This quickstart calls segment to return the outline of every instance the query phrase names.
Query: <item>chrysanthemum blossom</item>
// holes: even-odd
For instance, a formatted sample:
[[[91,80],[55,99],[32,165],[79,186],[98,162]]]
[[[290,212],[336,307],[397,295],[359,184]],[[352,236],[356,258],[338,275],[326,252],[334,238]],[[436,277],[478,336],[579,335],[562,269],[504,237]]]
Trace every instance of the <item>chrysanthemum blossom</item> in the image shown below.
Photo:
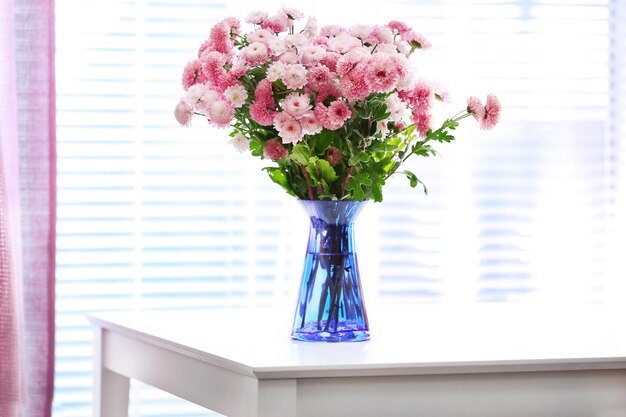
[[[274,62],[268,66],[267,71],[266,77],[269,81],[274,82],[281,78],[285,70],[285,64],[280,61],[276,61]]]
[[[280,131],[279,129],[279,135],[281,138],[283,143],[296,143],[302,140],[303,134],[301,123],[296,120],[292,119],[284,122]]]
[[[344,76],[340,81],[341,93],[351,102],[364,99],[372,92],[365,80],[366,67],[365,63],[361,63],[355,68]]]
[[[270,40],[276,38],[276,35],[270,31],[265,29],[257,29],[247,35],[247,39],[250,44],[257,42],[260,42],[268,46]]]
[[[392,44],[394,40],[394,36],[392,31],[388,28],[383,26],[376,26],[371,33],[366,39],[367,42],[373,44]]]
[[[431,115],[427,112],[422,112],[416,111],[418,112],[413,112],[413,120],[417,130],[422,138],[424,138],[427,136],[427,132],[431,129]]]
[[[371,56],[370,52],[366,48],[360,47],[351,50],[347,53],[339,57],[337,61],[335,70],[340,77],[342,77],[355,68],[358,64],[367,59]]]
[[[232,145],[235,149],[237,152],[242,153],[246,152],[249,148],[249,142],[240,132],[236,132],[234,136],[230,139],[228,143]]]
[[[284,112],[279,112],[275,114],[273,120],[273,124],[276,129],[276,130],[281,131],[284,127],[286,122],[294,120],[289,114],[283,111]]]
[[[295,50],[288,48],[287,50],[278,57],[278,61],[279,61],[285,64],[297,64],[299,59],[298,55]]]
[[[224,93],[225,98],[236,108],[241,107],[245,103],[247,98],[248,98],[248,94],[245,88],[241,84],[238,84],[227,87]]]
[[[276,33],[281,33],[286,31],[294,24],[284,12],[280,11],[277,14],[269,17],[264,20],[261,25],[262,28],[270,30]]]
[[[495,95],[489,94],[487,97],[485,106],[484,111],[484,115],[481,122],[481,129],[486,130],[491,129],[497,125],[500,119],[501,108],[501,104],[499,100]]]
[[[390,119],[386,119],[382,121],[376,123],[377,131],[377,133],[379,133],[382,135],[380,139],[382,139],[388,134],[389,130],[388,126],[389,120]]]
[[[183,126],[188,126],[193,116],[193,111],[191,107],[185,99],[181,99],[175,108],[174,113],[176,120]]]
[[[317,36],[319,28],[318,23],[316,18],[312,16],[310,16],[303,30],[303,34],[304,34],[309,38],[313,38]]]
[[[202,70],[202,66],[201,61],[197,59],[189,62],[185,67],[183,71],[182,80],[183,89],[187,90],[191,86],[195,84],[200,84],[206,82],[206,77]]]
[[[303,116],[300,120],[304,134],[309,135],[313,135],[321,132],[323,128],[322,124],[317,118],[313,112],[309,112]]]
[[[230,121],[234,115],[234,108],[228,101],[224,100],[218,100],[210,105],[208,108],[208,114],[206,115],[209,121],[214,125],[221,128],[228,127],[230,123]]]
[[[345,102],[337,100],[330,104],[327,112],[328,118],[328,122],[324,127],[330,130],[336,130],[342,127],[345,121],[351,117],[352,113],[350,109],[347,106]]]
[[[365,72],[365,80],[371,90],[375,92],[385,93],[394,89],[400,79],[400,72],[397,66],[392,59],[389,58],[390,56],[386,54],[374,54],[368,61]]]
[[[292,20],[296,20],[300,19],[304,17],[304,13],[301,11],[297,9],[293,8],[287,8],[283,7],[282,12],[287,15],[288,18]]]
[[[224,67],[226,63],[226,56],[218,51],[207,51],[201,56],[202,66],[202,70],[210,85],[220,87],[226,85],[229,76]]]
[[[311,111],[312,107],[310,103],[310,98],[308,94],[291,93],[283,99],[281,103],[281,107],[291,116],[296,119],[300,119],[303,115]]]
[[[336,36],[341,33],[345,32],[345,29],[337,25],[326,25],[320,29],[320,35],[323,36],[328,37],[332,37]]]
[[[400,35],[411,32],[413,30],[405,23],[400,21],[392,20],[387,25],[394,33],[395,34],[400,34]]]
[[[286,148],[275,138],[273,138],[268,140],[265,144],[263,151],[264,157],[273,161],[277,160],[286,156],[288,152]]]
[[[329,68],[330,71],[336,71],[336,67],[337,63],[341,56],[341,55],[335,52],[332,52],[326,51],[325,57],[322,59],[320,63],[325,66]]]
[[[209,38],[212,50],[227,54],[232,49],[234,45],[231,39],[231,32],[237,33],[239,29],[239,21],[234,18],[227,18],[217,24],[211,29]]]
[[[480,99],[476,97],[472,96],[467,99],[467,112],[471,114],[477,121],[481,122],[484,116],[485,111],[484,106]]]
[[[201,99],[205,92],[207,88],[204,84],[197,84],[190,86],[186,93],[185,98],[187,102],[193,106],[195,106],[200,99]]]
[[[264,43],[258,42],[254,42],[249,45],[242,50],[241,55],[244,60],[249,64],[253,66],[257,66],[263,64],[269,57],[267,48]]]
[[[303,87],[306,83],[307,70],[303,65],[299,64],[287,64],[281,79],[287,88],[292,89],[299,89]]]
[[[390,114],[389,118],[395,122],[400,122],[402,119],[406,111],[406,107],[398,97],[397,93],[393,93],[386,98],[385,102],[387,106],[387,110]]]
[[[229,72],[228,72],[233,82],[247,73],[252,67],[240,57],[235,60]]]
[[[326,53],[325,49],[323,47],[315,45],[310,45],[302,48],[301,51],[302,52],[301,63],[308,67],[318,64],[325,57]]]
[[[312,89],[318,91],[333,84],[334,76],[326,66],[322,65],[317,65],[308,69],[307,78],[307,86]]]
[[[329,39],[328,50],[339,53],[344,54],[352,49],[357,48],[362,46],[361,41],[357,38],[350,35],[348,33],[342,32],[336,36]]]
[[[274,36],[268,40],[268,45],[273,55],[277,56],[282,54],[287,51],[288,47],[285,40],[282,38],[277,37],[279,36]]]
[[[428,49],[432,46],[425,36],[414,31],[401,35],[401,39],[409,43],[413,47],[420,49]]]
[[[275,103],[274,101],[271,82],[264,78],[257,86],[255,90],[255,101],[250,106],[249,110],[252,119],[263,126],[272,126],[275,113]]]
[[[348,31],[350,35],[360,39],[364,40],[370,36],[374,28],[374,27],[370,25],[361,24],[357,24],[352,26],[351,26]]]
[[[285,39],[287,43],[288,46],[296,48],[300,48],[307,44],[308,40],[307,36],[301,33],[296,33],[298,34],[293,34],[287,35]]]
[[[247,15],[246,22],[253,24],[260,24],[267,18],[268,14],[266,11],[257,10],[253,10],[248,16]]]

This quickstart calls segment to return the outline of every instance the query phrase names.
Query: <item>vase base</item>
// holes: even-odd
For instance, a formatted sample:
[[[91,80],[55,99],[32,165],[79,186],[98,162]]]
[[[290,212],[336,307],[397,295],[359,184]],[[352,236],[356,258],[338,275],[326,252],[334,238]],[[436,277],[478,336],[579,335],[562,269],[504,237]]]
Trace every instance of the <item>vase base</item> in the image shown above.
[[[292,333],[291,337],[295,340],[307,342],[360,342],[370,340],[370,333],[366,330],[353,330],[333,332],[316,331],[307,331],[303,329]]]

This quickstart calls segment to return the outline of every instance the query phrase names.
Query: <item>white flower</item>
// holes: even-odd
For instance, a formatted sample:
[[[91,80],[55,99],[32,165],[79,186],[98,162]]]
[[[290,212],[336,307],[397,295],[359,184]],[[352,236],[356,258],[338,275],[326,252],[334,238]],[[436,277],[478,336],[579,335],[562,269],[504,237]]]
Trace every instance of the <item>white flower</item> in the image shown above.
[[[373,27],[369,25],[361,24],[357,24],[350,27],[349,30],[350,35],[360,39],[364,39],[368,37],[372,33],[373,29]]]
[[[235,108],[241,107],[245,102],[248,97],[248,94],[245,88],[241,84],[238,84],[227,87],[224,92],[224,96],[228,99]]]
[[[378,122],[377,123],[377,133],[381,133],[382,135],[381,140],[387,135],[389,131],[388,126],[388,119],[385,119],[385,120]]]
[[[283,11],[289,18],[293,20],[300,19],[304,17],[304,13],[302,11],[292,8],[285,8],[284,6]]]
[[[306,35],[302,34],[303,33],[300,33],[296,34],[286,35],[286,41],[288,46],[299,48],[305,45],[309,42],[309,40]]]
[[[280,38],[276,36],[269,38],[268,45],[270,49],[274,55],[279,55],[283,53],[287,50],[288,47],[286,42],[285,39]]]
[[[308,20],[306,25],[303,30],[303,32],[307,37],[312,38],[316,37],[318,33],[319,28],[318,27],[318,23],[316,18],[311,16]]]
[[[253,24],[259,24],[263,22],[267,17],[268,16],[268,12],[259,10],[255,10],[250,13],[246,19],[246,22]]]
[[[195,106],[196,104],[206,92],[206,86],[203,84],[194,84],[187,89],[186,96],[186,100],[191,104]]]
[[[266,77],[269,81],[274,82],[281,78],[284,73],[285,69],[285,65],[283,62],[277,61],[269,65],[268,69],[267,70],[267,75]]]
[[[390,114],[389,118],[395,122],[400,122],[406,110],[406,107],[400,99],[397,94],[398,93],[393,93],[386,98],[385,102],[387,106],[387,110]]]
[[[230,139],[228,143],[232,145],[239,153],[243,153],[247,151],[249,148],[249,141],[239,132],[237,132],[232,139]]]
[[[288,64],[282,76],[282,80],[286,87],[290,89],[298,89],[302,88],[306,84],[306,80],[307,70],[303,65],[299,64]]]

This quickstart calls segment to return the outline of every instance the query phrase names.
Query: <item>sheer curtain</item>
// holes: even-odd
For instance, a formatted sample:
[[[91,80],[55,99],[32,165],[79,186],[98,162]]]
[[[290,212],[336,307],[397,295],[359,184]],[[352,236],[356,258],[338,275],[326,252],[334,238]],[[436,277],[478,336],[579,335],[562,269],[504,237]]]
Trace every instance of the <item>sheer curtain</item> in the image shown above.
[[[54,34],[54,5],[52,0],[1,0],[2,11],[0,26],[0,196],[0,416],[5,417],[45,417],[51,414],[54,367],[54,262],[56,152],[55,147]]]

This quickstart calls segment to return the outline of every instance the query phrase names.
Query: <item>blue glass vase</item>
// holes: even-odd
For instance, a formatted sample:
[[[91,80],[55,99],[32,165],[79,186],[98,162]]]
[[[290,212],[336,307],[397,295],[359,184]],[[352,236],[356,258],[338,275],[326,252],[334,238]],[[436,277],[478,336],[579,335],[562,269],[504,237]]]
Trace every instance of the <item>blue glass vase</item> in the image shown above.
[[[350,201],[299,200],[310,217],[309,237],[292,334],[293,339],[304,341],[331,342],[352,342],[368,340],[370,336],[367,316],[362,293],[353,233],[353,223],[366,202]]]

